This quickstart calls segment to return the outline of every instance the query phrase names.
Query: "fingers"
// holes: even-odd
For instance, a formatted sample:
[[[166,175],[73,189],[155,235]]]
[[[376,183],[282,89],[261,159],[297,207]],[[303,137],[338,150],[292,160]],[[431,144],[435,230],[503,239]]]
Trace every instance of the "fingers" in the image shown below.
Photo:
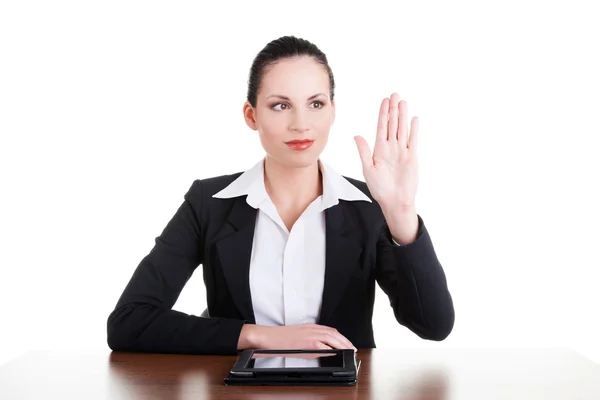
[[[318,341],[316,345],[316,348],[320,350],[330,350],[333,348],[327,345],[322,342]]]
[[[355,136],[355,140],[358,149],[362,164],[364,169],[367,169],[373,165],[373,161],[370,148],[368,144],[365,139],[360,136]]]
[[[408,148],[414,153],[418,152],[417,151],[417,146],[418,132],[419,124],[418,117],[414,116],[412,120],[410,130],[410,134]]]
[[[334,349],[342,349],[353,348],[353,346],[349,346],[342,340],[338,336],[330,334],[331,333],[322,333],[318,338],[319,341],[329,346]]]
[[[388,141],[397,141],[398,137],[399,119],[398,121],[399,111],[398,107],[399,101],[399,95],[396,93],[392,93],[390,100],[389,111],[388,134]]]
[[[377,130],[376,141],[384,141],[388,139],[388,130],[389,108],[389,99],[385,98],[382,102],[380,107],[378,125]]]
[[[355,346],[345,337],[334,328],[328,326],[309,323],[305,323],[297,326],[289,326],[299,330],[296,330],[297,334],[304,338],[304,342],[312,348],[329,350],[334,349],[352,349],[357,350]]]
[[[324,333],[327,337],[331,338],[329,342],[325,342],[330,345],[334,344],[335,348],[351,349],[349,348],[355,349],[355,346],[344,336],[340,333],[335,328],[325,327]]]
[[[410,126],[410,136],[409,138],[408,115],[408,110],[407,101],[400,100],[399,93],[393,92],[390,98],[384,98],[380,107],[376,139],[377,142],[386,141],[396,141],[398,145],[404,148],[413,148],[416,153],[416,136],[418,129],[418,122],[415,116],[412,120]],[[363,163],[363,167],[365,167],[364,156],[367,151],[361,150],[361,145],[356,136],[355,138]],[[372,165],[372,160],[369,153],[370,165]],[[360,142],[367,143],[364,140]]]
[[[407,105],[406,101],[400,101],[398,104],[399,119],[398,136],[398,144],[403,148],[407,148],[408,134],[408,125],[407,127],[408,122]]]

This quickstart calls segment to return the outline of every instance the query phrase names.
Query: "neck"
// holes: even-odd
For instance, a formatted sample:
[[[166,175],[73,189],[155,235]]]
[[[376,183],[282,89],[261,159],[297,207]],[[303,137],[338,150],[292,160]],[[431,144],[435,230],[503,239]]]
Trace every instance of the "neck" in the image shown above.
[[[264,161],[264,177],[266,190],[273,202],[289,207],[303,207],[309,204],[322,193],[322,178],[319,167],[318,161],[308,167],[291,168],[281,164],[267,156]]]

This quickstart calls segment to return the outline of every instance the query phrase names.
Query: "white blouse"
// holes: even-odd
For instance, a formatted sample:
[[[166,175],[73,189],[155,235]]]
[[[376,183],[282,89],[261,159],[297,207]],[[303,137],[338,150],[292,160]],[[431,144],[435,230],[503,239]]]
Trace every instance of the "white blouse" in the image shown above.
[[[358,201],[371,201],[365,194],[320,160],[320,167],[323,178],[323,194],[315,199],[306,209],[294,224],[290,232],[285,226],[266,190],[264,182],[264,158],[253,167],[245,172],[228,186],[212,196],[216,198],[228,198],[247,195],[247,203],[258,210],[250,263],[250,287],[254,313],[257,325],[276,326],[306,323],[316,323],[320,312],[325,270],[325,215],[324,210],[339,203],[339,199]]]
[[[230,198],[247,195],[247,203],[258,211],[251,256],[249,281],[253,308],[257,325],[277,326],[307,323],[316,323],[320,312],[325,272],[325,210],[339,203],[340,199],[351,201],[372,201],[365,194],[319,159],[319,164],[323,179],[323,194],[315,199],[300,216],[289,232],[285,226],[266,190],[264,182],[264,158],[253,167],[245,172],[224,189],[214,195],[215,198]],[[267,363],[266,359],[261,359],[261,366]],[[278,365],[282,360],[274,358]]]

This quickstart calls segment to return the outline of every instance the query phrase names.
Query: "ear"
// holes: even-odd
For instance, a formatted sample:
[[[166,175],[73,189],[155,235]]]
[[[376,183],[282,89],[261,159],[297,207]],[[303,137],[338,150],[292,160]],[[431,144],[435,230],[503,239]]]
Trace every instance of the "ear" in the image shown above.
[[[257,126],[255,116],[255,111],[251,105],[248,101],[246,101],[243,106],[243,113],[246,124],[253,130],[257,131]]]

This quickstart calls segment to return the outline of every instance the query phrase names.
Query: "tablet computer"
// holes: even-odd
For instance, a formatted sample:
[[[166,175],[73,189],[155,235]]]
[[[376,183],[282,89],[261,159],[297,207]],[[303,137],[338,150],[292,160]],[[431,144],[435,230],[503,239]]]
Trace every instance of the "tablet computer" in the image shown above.
[[[261,350],[250,349],[242,351],[238,359],[223,382],[227,385],[275,385],[318,386],[325,385],[338,386],[347,386],[356,384],[361,361],[356,359],[354,349],[308,350]]]

